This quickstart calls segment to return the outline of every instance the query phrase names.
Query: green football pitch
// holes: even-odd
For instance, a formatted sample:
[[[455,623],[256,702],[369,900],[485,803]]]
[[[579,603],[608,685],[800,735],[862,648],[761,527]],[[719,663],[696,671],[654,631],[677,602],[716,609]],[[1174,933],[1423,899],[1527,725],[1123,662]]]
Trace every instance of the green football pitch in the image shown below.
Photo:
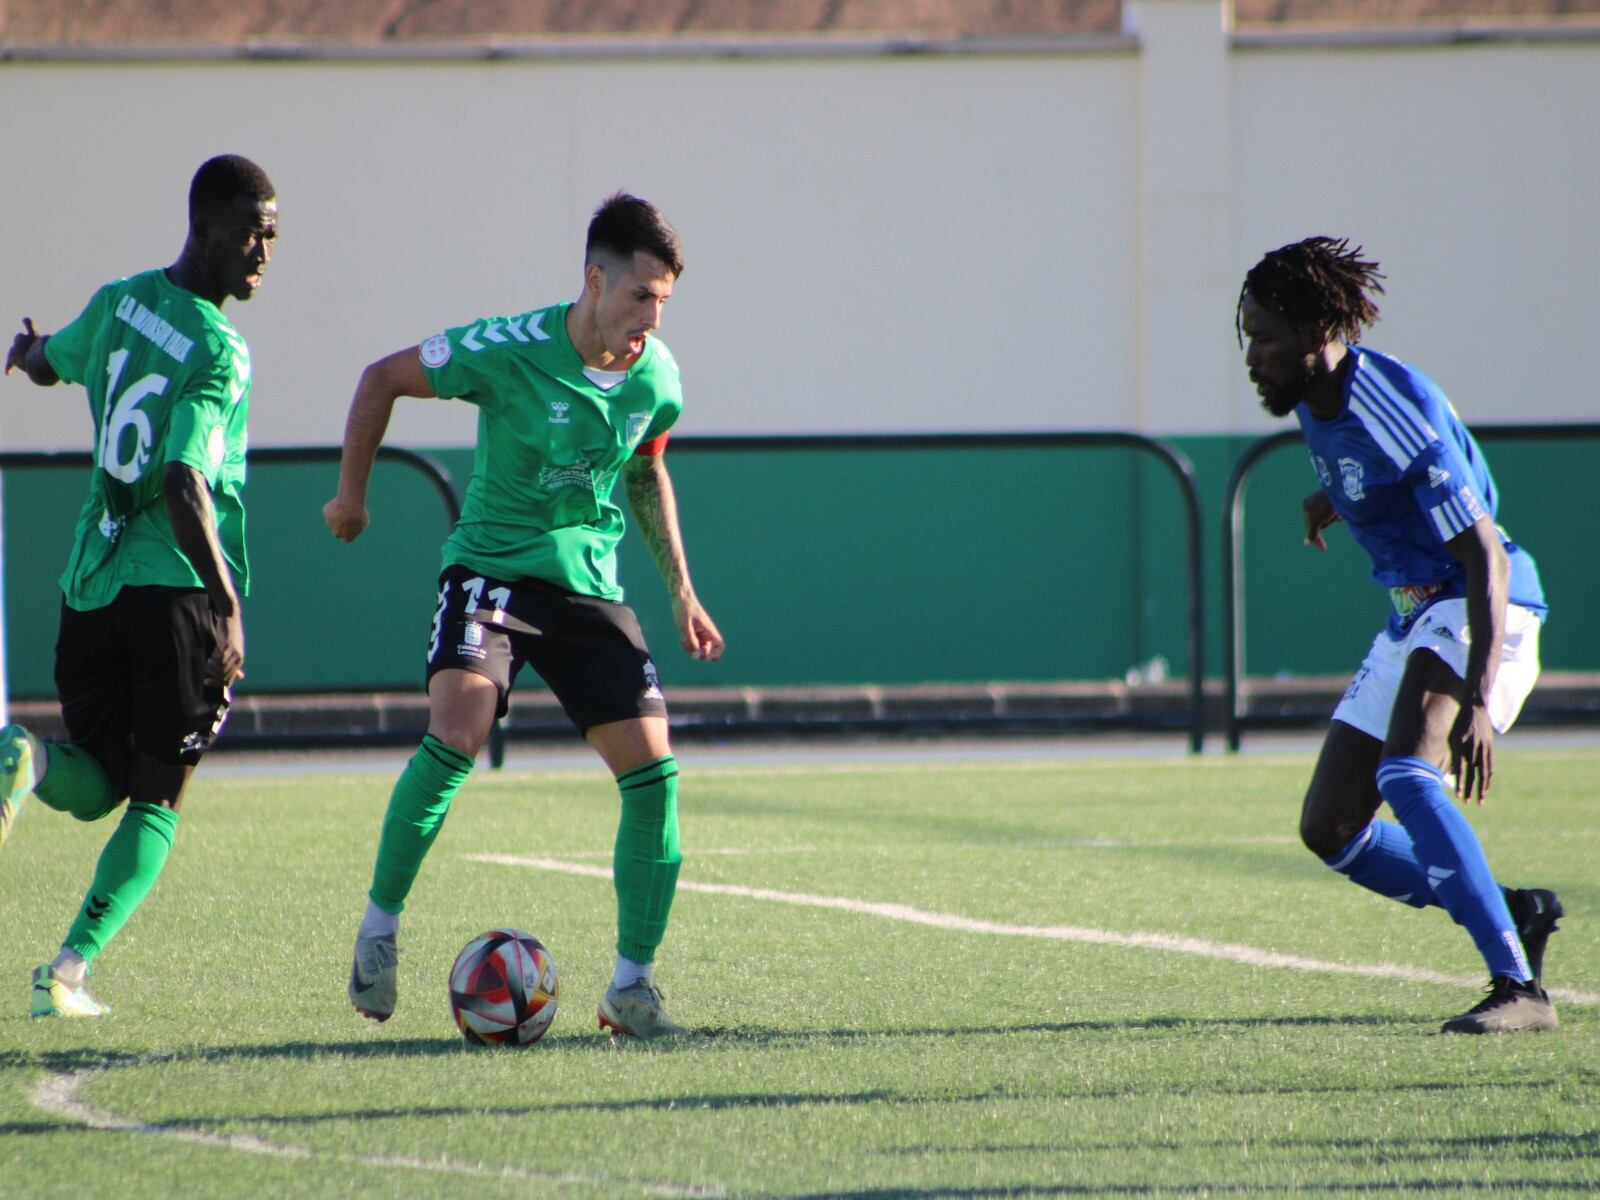
[[[1505,749],[1490,804],[1471,816],[1503,881],[1557,888],[1569,913],[1545,964],[1563,1025],[1555,1034],[1480,1039],[1440,1037],[1438,1023],[1475,1003],[1484,973],[1467,937],[1441,912],[1388,903],[1336,877],[1299,846],[1294,831],[1309,755],[1034,759],[800,766],[709,766],[686,773],[682,795],[686,868],[657,976],[674,1017],[704,1032],[670,1047],[612,1048],[593,1018],[614,957],[609,855],[617,797],[600,769],[478,772],[461,795],[413,893],[402,931],[400,1010],[381,1027],[358,1019],[344,997],[350,952],[390,773],[199,774],[189,795],[174,855],[150,899],[99,962],[93,991],[115,1011],[103,1021],[30,1021],[28,972],[54,952],[107,832],[29,804],[0,860],[0,1194],[18,1196],[698,1196],[819,1197],[1180,1196],[1389,1194],[1595,1196],[1600,1180],[1600,749]],[[471,1049],[455,1031],[446,1002],[447,967],[470,936],[500,924],[529,929],[549,945],[561,973],[560,1011],[547,1038],[528,1050]]]

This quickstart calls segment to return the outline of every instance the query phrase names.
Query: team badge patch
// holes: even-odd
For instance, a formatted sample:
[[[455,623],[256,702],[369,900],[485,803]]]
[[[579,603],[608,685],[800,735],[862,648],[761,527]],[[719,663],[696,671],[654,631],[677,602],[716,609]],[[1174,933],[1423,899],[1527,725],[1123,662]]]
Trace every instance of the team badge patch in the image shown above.
[[[429,338],[420,344],[420,359],[426,367],[435,368],[442,366],[450,360],[452,351],[448,337],[442,333]]]
[[[633,412],[627,416],[626,441],[629,446],[635,446],[641,440],[649,425],[651,418],[651,412]]]
[[[1364,499],[1364,466],[1356,460],[1347,457],[1339,459],[1338,463],[1345,493],[1350,500],[1357,501]]]

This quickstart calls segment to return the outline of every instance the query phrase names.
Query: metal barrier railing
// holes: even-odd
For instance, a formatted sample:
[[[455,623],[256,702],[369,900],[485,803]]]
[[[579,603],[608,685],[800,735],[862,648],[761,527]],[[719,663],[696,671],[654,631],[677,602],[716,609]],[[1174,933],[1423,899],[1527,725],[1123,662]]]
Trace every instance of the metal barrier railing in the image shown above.
[[[1188,722],[1190,749],[1195,752],[1203,750],[1205,726],[1204,701],[1204,641],[1200,503],[1193,465],[1186,455],[1165,441],[1131,432],[1111,431],[1103,432],[1051,432],[1006,434],[946,433],[894,435],[863,434],[674,436],[673,451],[741,452],[783,450],[860,450],[869,451],[1068,447],[1128,449],[1156,457],[1176,480],[1183,504],[1186,557],[1188,655]]]
[[[682,436],[673,440],[674,451],[710,453],[850,449],[867,451],[1069,447],[1127,449],[1156,457],[1177,482],[1184,513],[1187,593],[1188,664],[1187,724],[1191,751],[1202,751],[1205,726],[1203,690],[1204,672],[1203,598],[1200,507],[1193,465],[1185,455],[1164,441],[1122,431],[1073,433],[747,436]],[[460,514],[459,499],[445,467],[426,454],[383,445],[378,451],[378,459],[402,463],[422,472],[439,494],[452,527]],[[91,460],[87,452],[0,453],[0,474],[10,469],[87,467]],[[341,453],[338,447],[257,448],[249,453],[252,465],[271,463],[336,463]],[[490,762],[495,768],[503,764],[506,736],[503,724],[496,722],[489,739]]]
[[[1267,455],[1287,445],[1304,445],[1301,431],[1295,427],[1259,439],[1242,454],[1232,470],[1224,493],[1223,574],[1224,734],[1228,750],[1238,751],[1245,726],[1264,726],[1275,722],[1252,718],[1243,708],[1239,684],[1245,674],[1244,581],[1243,550],[1244,490],[1255,469]],[[1600,423],[1567,423],[1563,424],[1536,424],[1474,425],[1470,430],[1478,442],[1507,441],[1538,441],[1576,437],[1600,438]]]

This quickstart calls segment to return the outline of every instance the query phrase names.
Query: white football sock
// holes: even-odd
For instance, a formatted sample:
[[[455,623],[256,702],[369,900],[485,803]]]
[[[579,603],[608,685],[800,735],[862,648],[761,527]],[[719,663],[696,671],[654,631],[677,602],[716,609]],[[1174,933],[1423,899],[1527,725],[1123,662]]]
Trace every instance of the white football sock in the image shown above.
[[[370,900],[358,931],[358,936],[369,937],[374,936],[397,935],[399,923],[399,915],[386,912]]]
[[[87,962],[78,952],[64,947],[51,965],[55,977],[70,987],[76,988],[82,986],[87,970]]]
[[[642,980],[649,985],[653,980],[653,963],[639,963],[619,955],[617,959],[613,980],[613,986],[620,990],[628,987]]]

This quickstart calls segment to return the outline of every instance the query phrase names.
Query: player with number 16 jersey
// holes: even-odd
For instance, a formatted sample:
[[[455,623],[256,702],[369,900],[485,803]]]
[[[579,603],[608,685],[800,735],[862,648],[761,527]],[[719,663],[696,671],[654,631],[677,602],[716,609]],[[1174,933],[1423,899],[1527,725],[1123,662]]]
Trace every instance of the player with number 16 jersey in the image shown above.
[[[260,285],[278,230],[274,187],[256,163],[227,154],[203,163],[190,182],[188,236],[172,266],[114,281],[98,290],[78,317],[53,335],[38,335],[28,317],[7,353],[5,371],[19,367],[34,384],[80,383],[87,392],[93,427],[91,482],[65,572],[54,672],[68,740],[48,744],[19,724],[0,729],[0,845],[27,796],[85,822],[104,818],[128,800],[128,807],[102,852],[91,886],[55,960],[34,971],[31,1008],[34,1016],[99,1016],[108,1009],[83,988],[90,963],[130,918],[161,872],[176,835],[180,804],[189,779],[227,714],[230,684],[243,675],[244,643],[240,597],[249,588],[242,505],[251,368],[246,344],[219,308],[229,297],[248,301]]]
[[[217,305],[172,283],[160,268],[103,286],[77,319],[47,339],[45,355],[61,380],[85,386],[96,431],[90,492],[79,518],[74,545],[61,584],[67,605],[82,612],[104,606],[126,585],[202,586],[202,581],[180,549],[164,504],[158,504],[166,464],[183,463],[204,476],[212,494],[218,541],[241,596],[249,592],[241,493],[245,478],[246,432],[251,377],[248,347]]]

